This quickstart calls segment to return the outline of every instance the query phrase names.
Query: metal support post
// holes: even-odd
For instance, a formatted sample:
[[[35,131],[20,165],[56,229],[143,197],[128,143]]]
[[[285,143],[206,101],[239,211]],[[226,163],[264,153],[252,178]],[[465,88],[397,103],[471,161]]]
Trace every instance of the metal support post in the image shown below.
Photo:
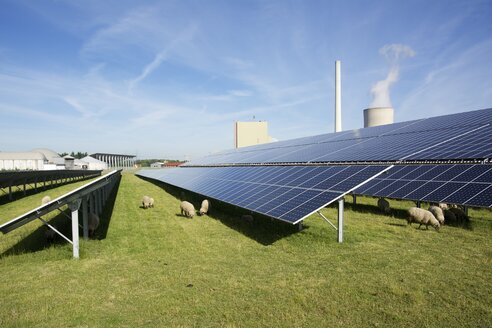
[[[81,202],[81,200],[79,199],[69,204],[69,207],[72,212],[72,231],[73,253],[73,257],[77,259],[79,258],[79,231],[78,214],[78,210],[80,206]]]
[[[416,207],[419,208],[421,208],[421,201],[417,201],[416,203]]]
[[[358,204],[355,202],[357,202],[357,198],[356,194],[351,195],[353,196],[353,205],[354,205]]]
[[[297,224],[298,231],[302,231],[303,227],[303,225],[302,221]]]
[[[87,240],[89,236],[88,231],[88,198],[86,195],[82,200],[82,210],[83,230],[83,237],[86,241]]]
[[[344,205],[344,198],[338,199],[338,242],[341,243],[343,242],[343,231]]]

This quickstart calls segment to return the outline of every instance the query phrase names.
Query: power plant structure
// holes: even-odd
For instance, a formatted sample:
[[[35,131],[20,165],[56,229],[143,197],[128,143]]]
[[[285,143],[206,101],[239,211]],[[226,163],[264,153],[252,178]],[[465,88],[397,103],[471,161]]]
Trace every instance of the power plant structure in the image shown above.
[[[364,109],[364,128],[382,125],[390,124],[394,123],[394,109],[391,107],[374,107],[370,108]]]
[[[244,122],[236,121],[234,125],[234,147],[237,148],[267,143],[272,141],[272,139],[268,133],[268,123],[265,121],[258,121]]]
[[[335,132],[339,132],[342,131],[341,110],[341,61],[337,60],[335,63]]]

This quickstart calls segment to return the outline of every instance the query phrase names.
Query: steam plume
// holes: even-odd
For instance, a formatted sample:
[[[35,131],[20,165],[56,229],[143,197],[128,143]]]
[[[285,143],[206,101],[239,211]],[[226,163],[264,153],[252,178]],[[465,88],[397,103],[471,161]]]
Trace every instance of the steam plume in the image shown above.
[[[377,82],[372,86],[371,91],[373,98],[370,107],[392,107],[390,97],[390,88],[394,83],[398,81],[399,75],[399,63],[401,59],[408,57],[412,57],[416,54],[410,47],[402,44],[390,44],[382,47],[378,52],[385,57],[389,64],[389,72],[385,79]]]

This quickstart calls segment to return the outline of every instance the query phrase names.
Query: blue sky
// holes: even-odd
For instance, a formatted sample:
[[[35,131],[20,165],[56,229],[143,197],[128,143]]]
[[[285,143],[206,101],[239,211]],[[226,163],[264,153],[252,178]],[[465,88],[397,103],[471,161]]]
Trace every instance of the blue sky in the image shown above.
[[[435,1],[316,1],[312,0],[292,1],[218,1],[36,1],[0,1],[0,151],[22,151],[44,147],[60,152],[81,151],[137,154],[141,158],[167,158],[190,159],[233,147],[233,121],[255,119],[268,121],[270,135],[278,141],[330,132],[334,130],[334,61],[342,60],[342,129],[360,128],[363,124],[363,110],[373,102],[372,88],[395,72],[390,88],[390,100],[395,110],[395,122],[492,107],[492,0]],[[407,49],[406,53],[394,49]]]

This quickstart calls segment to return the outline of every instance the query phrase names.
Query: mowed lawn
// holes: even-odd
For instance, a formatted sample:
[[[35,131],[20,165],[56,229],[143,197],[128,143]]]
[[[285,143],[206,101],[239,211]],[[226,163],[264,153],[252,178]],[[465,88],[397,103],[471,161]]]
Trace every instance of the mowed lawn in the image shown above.
[[[376,199],[359,197],[357,206],[352,209],[351,198],[347,198],[345,217],[345,240],[343,244],[336,243],[336,231],[316,214],[305,220],[305,230],[298,232],[286,225],[270,221],[249,223],[240,221],[240,214],[217,209],[208,216],[187,219],[179,215],[179,200],[157,185],[125,172],[122,178],[111,215],[97,232],[97,239],[81,242],[81,259],[71,259],[71,245],[60,242],[44,248],[43,234],[37,223],[31,223],[22,230],[0,236],[2,243],[0,262],[0,327],[215,327],[219,326],[250,327],[331,327],[338,326],[361,327],[383,326],[390,327],[492,327],[492,213],[488,210],[470,210],[471,224],[468,228],[444,226],[439,233],[432,229],[417,230],[417,225],[407,226],[401,215],[382,215],[375,209]],[[41,198],[38,194],[0,207],[0,223],[11,219],[12,205],[20,212],[32,209],[32,197]],[[145,210],[139,207],[143,194],[155,197],[155,208]],[[411,202],[390,201],[391,207],[403,209],[413,206]],[[336,208],[323,209],[324,215],[336,221]],[[37,240],[38,247],[23,247],[23,239]]]

